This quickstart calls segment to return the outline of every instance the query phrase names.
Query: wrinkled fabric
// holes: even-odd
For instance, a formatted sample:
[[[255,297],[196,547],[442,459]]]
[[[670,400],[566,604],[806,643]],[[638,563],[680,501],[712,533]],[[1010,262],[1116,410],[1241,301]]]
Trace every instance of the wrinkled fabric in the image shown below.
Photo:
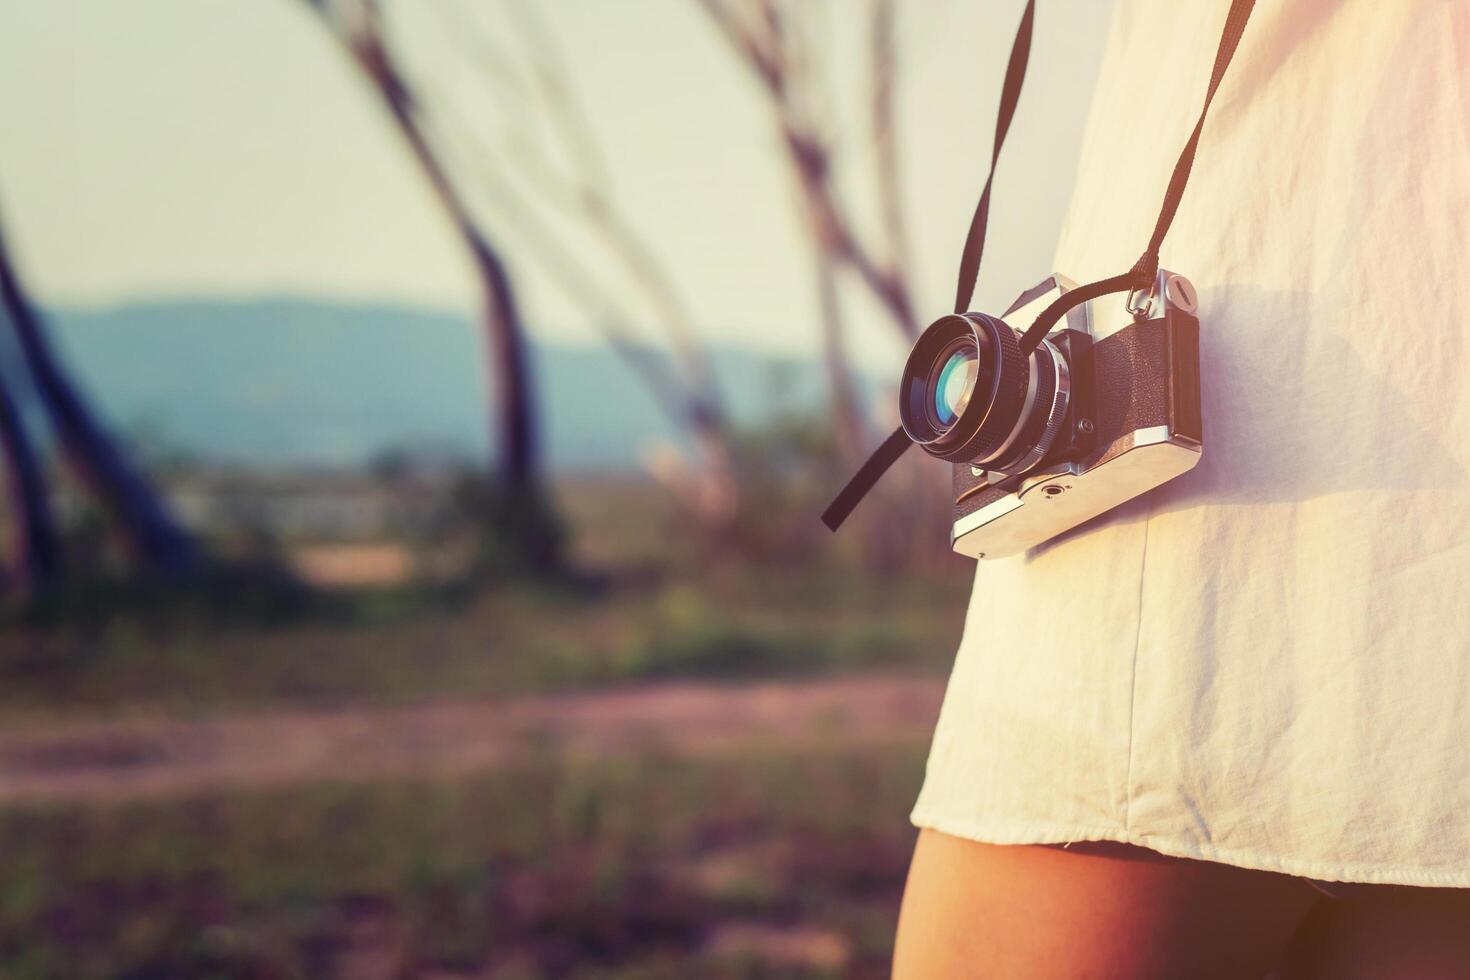
[[[1205,452],[1196,470],[1020,557],[978,563],[971,604],[913,821],[954,835],[1000,844],[1113,839],[1175,855],[1337,881],[1470,886],[1470,174],[1470,4],[1448,0],[1260,1],[1206,123],[1192,179],[1162,254],[1162,266],[1188,276],[1199,289]],[[1084,141],[1078,181],[1056,255],[1056,269],[1083,283],[1128,269],[1148,239],[1171,168],[1198,114],[1229,1],[1118,0]]]

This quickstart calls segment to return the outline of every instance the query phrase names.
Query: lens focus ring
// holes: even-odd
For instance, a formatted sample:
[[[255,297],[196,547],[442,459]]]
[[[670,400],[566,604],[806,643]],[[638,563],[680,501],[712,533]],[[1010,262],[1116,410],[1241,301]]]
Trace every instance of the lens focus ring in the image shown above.
[[[946,454],[946,458],[963,458],[976,461],[984,461],[1003,445],[1018,421],[1030,379],[1027,358],[1021,353],[1015,332],[1002,321],[987,316],[983,318],[995,350],[994,386],[990,406],[973,438],[965,445],[957,447],[953,455]],[[968,314],[966,318],[979,319],[984,315]]]
[[[904,432],[929,455],[948,461],[983,462],[1010,449],[1033,386],[1037,381],[1034,359],[1022,356],[1016,332],[1000,319],[974,312],[941,317],[921,334],[910,353],[900,380],[899,413]],[[946,369],[956,354],[961,354],[973,350],[974,365],[961,383]]]
[[[1023,474],[1039,463],[1052,448],[1065,422],[1070,402],[1071,387],[1070,372],[1066,359],[1049,341],[1044,340],[1034,353],[1042,385],[1029,419],[1017,442],[1017,448],[988,467],[993,471],[1013,475]]]

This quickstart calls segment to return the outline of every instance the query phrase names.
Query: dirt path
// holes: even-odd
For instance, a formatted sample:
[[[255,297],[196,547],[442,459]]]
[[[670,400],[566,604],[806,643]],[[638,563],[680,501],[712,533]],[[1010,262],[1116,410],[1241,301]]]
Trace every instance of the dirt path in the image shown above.
[[[944,686],[940,680],[873,676],[797,682],[767,682],[737,686],[685,683],[498,701],[437,701],[413,706],[296,710],[188,722],[164,718],[56,724],[0,731],[0,803],[161,797],[235,786],[259,786],[303,781],[459,773],[491,768],[548,751],[562,757],[587,758],[652,749],[677,755],[717,753],[753,743],[824,738],[860,743],[923,738],[933,727]]]

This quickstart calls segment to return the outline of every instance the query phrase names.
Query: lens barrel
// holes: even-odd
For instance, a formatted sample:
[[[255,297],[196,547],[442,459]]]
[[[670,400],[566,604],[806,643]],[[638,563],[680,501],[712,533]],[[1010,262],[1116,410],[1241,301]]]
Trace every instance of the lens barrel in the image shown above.
[[[1038,463],[1053,441],[1067,404],[1066,360],[1046,341],[1028,357],[1019,350],[1018,334],[1001,319],[974,312],[941,317],[920,336],[909,356],[901,376],[899,410],[903,429],[910,439],[930,455],[950,462],[966,462],[1005,472],[1022,472]]]

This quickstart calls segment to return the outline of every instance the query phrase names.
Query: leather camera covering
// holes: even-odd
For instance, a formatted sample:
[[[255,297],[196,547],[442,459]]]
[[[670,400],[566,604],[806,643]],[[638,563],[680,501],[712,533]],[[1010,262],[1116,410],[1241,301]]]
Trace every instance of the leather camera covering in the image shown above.
[[[1199,391],[1198,319],[1171,305],[1163,317],[1135,322],[1092,344],[1091,355],[1068,359],[1077,390],[1091,395],[1080,399],[1070,412],[1066,432],[1036,471],[1063,461],[1078,461],[1084,470],[1127,452],[1133,445],[1132,432],[1167,425],[1174,436],[1202,444],[1202,430]],[[957,520],[1009,494],[1017,483],[1013,480],[973,492],[981,480],[967,462],[952,466],[953,520]],[[1088,416],[1093,426],[1092,438],[1079,446],[1078,423]]]

